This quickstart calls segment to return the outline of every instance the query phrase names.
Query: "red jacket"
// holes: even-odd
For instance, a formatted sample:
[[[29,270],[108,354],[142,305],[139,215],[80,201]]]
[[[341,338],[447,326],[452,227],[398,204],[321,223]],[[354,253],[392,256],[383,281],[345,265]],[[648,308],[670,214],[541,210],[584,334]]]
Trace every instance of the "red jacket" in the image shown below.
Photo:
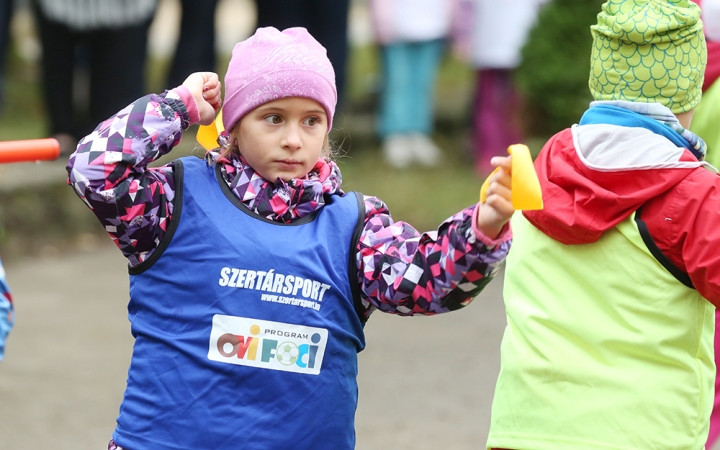
[[[688,150],[677,147],[669,140],[644,129],[609,125],[582,125],[561,131],[545,145],[535,162],[542,188],[545,207],[540,211],[527,211],[523,213],[531,223],[550,237],[565,244],[582,244],[594,242],[607,230],[612,228],[642,206],[642,216],[656,245],[674,265],[689,276],[698,292],[716,306],[720,306],[720,176],[706,168],[706,164],[698,161]]]
[[[707,90],[720,76],[720,41],[707,41],[707,45],[708,55],[704,81],[703,86],[703,92]]]

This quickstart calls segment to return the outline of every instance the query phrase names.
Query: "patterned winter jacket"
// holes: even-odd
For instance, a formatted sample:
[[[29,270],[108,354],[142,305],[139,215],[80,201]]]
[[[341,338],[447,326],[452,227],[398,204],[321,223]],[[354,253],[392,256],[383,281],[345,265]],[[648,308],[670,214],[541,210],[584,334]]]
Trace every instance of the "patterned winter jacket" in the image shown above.
[[[147,167],[151,162],[171,151],[191,124],[199,122],[199,115],[189,90],[182,87],[158,95],[152,94],[139,99],[97,127],[94,132],[81,140],[67,167],[69,182],[98,218],[133,267],[147,259],[162,239],[172,218],[175,186],[173,161],[160,167]],[[498,272],[511,245],[511,233],[508,225],[497,239],[486,238],[475,226],[476,206],[468,207],[444,221],[436,231],[421,234],[407,223],[394,221],[384,203],[376,197],[364,196],[366,214],[356,253],[357,275],[366,317],[376,309],[400,315],[431,315],[458,309],[468,304]],[[302,195],[293,189],[292,182],[280,186],[265,180],[261,186],[240,182],[240,178],[248,169],[239,158],[218,159],[225,180],[233,192],[250,209],[257,209],[258,198],[263,197],[271,204],[288,199],[284,214],[267,215],[273,220],[289,222],[313,211],[317,204],[322,207],[322,196]],[[332,162],[337,179],[335,195],[342,195],[340,172]]]

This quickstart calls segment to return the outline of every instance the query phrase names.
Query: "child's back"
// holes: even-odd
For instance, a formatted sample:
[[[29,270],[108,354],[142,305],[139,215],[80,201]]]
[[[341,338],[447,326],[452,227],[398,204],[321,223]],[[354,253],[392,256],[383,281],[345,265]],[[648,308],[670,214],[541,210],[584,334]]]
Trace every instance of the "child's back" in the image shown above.
[[[714,305],[720,303],[720,258],[716,257],[720,238],[720,178],[704,167],[705,144],[688,131],[693,109],[699,101],[705,63],[705,44],[697,6],[685,1],[611,1],[605,3],[593,29],[594,41],[590,86],[596,100],[577,125],[557,134],[545,145],[536,162],[546,206],[544,210],[528,212],[513,218],[515,246],[508,259],[504,289],[508,323],[502,345],[502,366],[496,389],[488,447],[512,449],[702,449],[707,435],[715,369],[713,361]]]

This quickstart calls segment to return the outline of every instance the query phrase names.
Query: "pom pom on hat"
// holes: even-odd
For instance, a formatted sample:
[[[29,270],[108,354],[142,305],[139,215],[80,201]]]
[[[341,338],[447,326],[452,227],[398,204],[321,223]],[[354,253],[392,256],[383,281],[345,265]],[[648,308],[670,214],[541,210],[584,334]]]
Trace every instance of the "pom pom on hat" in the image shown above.
[[[690,0],[610,0],[602,5],[597,24],[592,26],[593,43],[589,86],[595,100],[621,100],[650,103],[655,102],[665,105],[675,114],[692,110],[699,103],[707,57],[707,53],[699,7]]]
[[[326,49],[303,28],[288,28],[281,32],[273,27],[258,28],[253,36],[235,45],[225,78],[225,95],[223,110],[223,125],[228,132],[239,122],[241,118],[256,107],[273,100],[285,97],[303,97],[317,101],[327,112],[329,133],[337,101],[334,70],[327,56]]]

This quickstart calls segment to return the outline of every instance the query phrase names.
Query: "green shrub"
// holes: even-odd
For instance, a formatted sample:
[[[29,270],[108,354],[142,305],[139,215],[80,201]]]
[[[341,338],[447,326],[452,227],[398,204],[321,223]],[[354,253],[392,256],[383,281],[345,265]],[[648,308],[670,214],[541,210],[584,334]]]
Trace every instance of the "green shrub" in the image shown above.
[[[538,136],[549,136],[577,122],[592,99],[588,86],[589,65],[592,41],[590,26],[596,23],[596,18],[603,0],[553,0],[541,10],[536,25],[530,32],[526,44],[522,50],[522,62],[516,72],[516,82],[526,101],[526,121],[528,134]]]

